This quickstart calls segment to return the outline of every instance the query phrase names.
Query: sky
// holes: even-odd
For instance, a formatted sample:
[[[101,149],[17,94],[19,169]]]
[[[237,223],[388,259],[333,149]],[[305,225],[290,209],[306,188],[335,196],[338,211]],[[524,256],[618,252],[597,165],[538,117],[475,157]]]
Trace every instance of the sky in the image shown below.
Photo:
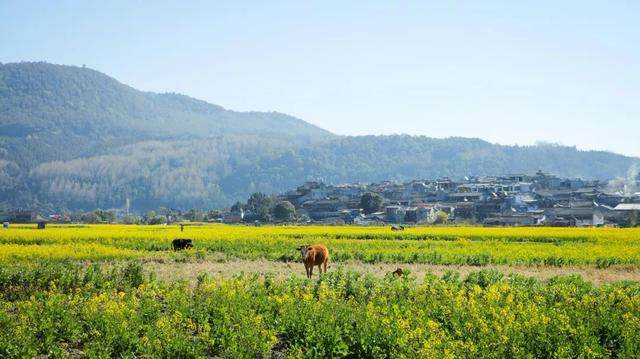
[[[0,0],[0,62],[38,61],[90,67],[107,74],[128,85],[145,91],[181,93],[235,110],[277,111],[287,113],[341,135],[407,134],[435,137],[478,137],[494,143],[528,145],[545,142],[609,151],[640,157],[640,0],[580,1],[327,1],[18,1]]]

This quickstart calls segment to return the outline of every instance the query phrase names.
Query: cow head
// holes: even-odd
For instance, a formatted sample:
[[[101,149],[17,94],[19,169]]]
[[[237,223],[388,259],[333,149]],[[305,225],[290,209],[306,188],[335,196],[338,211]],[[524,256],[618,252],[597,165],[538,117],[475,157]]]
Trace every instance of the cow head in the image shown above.
[[[296,248],[300,251],[303,258],[305,258],[308,251],[312,249],[310,246],[311,245],[302,245]]]

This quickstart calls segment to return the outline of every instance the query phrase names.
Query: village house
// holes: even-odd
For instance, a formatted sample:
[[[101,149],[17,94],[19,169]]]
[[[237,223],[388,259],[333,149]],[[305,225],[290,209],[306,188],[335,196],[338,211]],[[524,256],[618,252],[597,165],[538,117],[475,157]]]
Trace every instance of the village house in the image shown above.
[[[351,223],[361,225],[388,223],[433,223],[439,211],[445,212],[452,223],[476,223],[485,225],[518,226],[544,225],[551,226],[585,226],[626,225],[634,221],[637,216],[636,206],[640,203],[640,193],[628,194],[611,191],[605,183],[574,178],[563,178],[539,171],[532,175],[516,173],[503,176],[468,176],[458,181],[448,178],[414,180],[406,182],[383,181],[379,183],[328,185],[318,181],[310,181],[278,197],[279,200],[287,200],[294,205],[301,220],[326,223]],[[375,193],[383,198],[383,211],[365,215],[360,208],[360,199],[366,193]],[[226,214],[223,221],[232,223],[243,221],[242,214]]]
[[[21,223],[33,223],[45,220],[44,218],[40,216],[37,212],[29,210],[13,210],[15,211],[4,212],[0,214],[0,222]]]
[[[632,226],[636,226],[640,224],[640,203],[624,203],[616,206],[615,209],[616,212],[624,214],[623,219],[626,223],[628,225]]]
[[[239,210],[233,211],[224,212],[221,217],[221,221],[224,223],[228,224],[239,223],[243,221],[245,216],[244,210],[241,207]]]

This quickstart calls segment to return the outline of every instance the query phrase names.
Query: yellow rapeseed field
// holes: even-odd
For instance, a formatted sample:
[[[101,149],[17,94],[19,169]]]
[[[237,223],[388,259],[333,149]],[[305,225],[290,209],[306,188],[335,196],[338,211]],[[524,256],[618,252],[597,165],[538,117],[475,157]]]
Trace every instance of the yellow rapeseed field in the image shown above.
[[[258,258],[286,261],[297,259],[295,247],[301,244],[323,243],[329,246],[334,261],[392,262],[483,265],[488,264],[562,265],[571,264],[589,264],[605,267],[618,264],[640,264],[640,229],[596,228],[545,228],[537,227],[501,228],[467,227],[417,227],[395,232],[388,227],[324,226],[239,226],[208,224],[205,225],[186,225],[183,233],[178,226],[107,225],[51,225],[41,231],[31,225],[15,226],[0,231],[0,261],[20,260],[37,258],[106,260],[176,256],[170,249],[173,238],[190,238],[194,240],[196,253],[203,254],[217,252],[233,257],[249,259]]]

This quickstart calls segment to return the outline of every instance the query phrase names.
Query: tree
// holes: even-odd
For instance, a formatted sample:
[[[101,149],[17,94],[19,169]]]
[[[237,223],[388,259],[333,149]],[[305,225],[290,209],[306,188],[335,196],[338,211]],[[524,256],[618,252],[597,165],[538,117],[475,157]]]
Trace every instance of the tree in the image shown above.
[[[116,218],[115,213],[111,211],[106,211],[98,209],[90,212],[86,212],[81,214],[79,220],[84,223],[111,223],[115,222]]]
[[[102,223],[112,223],[116,221],[116,216],[114,212],[112,211],[107,211],[98,209],[93,211],[98,218],[98,221]]]
[[[150,211],[148,212],[147,212],[144,219],[146,223],[150,225],[154,225],[166,223],[166,217],[161,215],[159,215],[154,211]]]
[[[273,198],[261,192],[258,192],[251,195],[247,202],[247,210],[251,211],[255,215],[258,220],[265,221],[269,221],[269,214],[272,210],[274,206],[274,202]]]
[[[442,211],[438,211],[435,215],[434,224],[443,224],[447,222],[448,220],[448,215],[446,212]]]
[[[191,209],[184,214],[184,219],[188,220],[192,222],[202,222],[206,220],[206,213],[200,210],[195,209]]]
[[[273,213],[275,220],[287,221],[292,220],[295,212],[295,207],[288,201],[281,201],[274,206]]]
[[[140,221],[138,216],[132,215],[128,215],[123,217],[122,216],[121,223],[126,224],[138,224]]]
[[[360,204],[360,208],[362,208],[365,214],[368,214],[380,211],[382,207],[383,199],[379,194],[370,192],[365,194],[361,197]]]
[[[157,215],[157,213],[155,211],[151,210],[146,213],[144,217],[145,217],[145,221],[146,221],[150,218],[156,217]]]
[[[162,224],[166,223],[166,217],[160,215],[156,215],[153,217],[151,217],[147,219],[147,224],[151,225],[155,225]]]
[[[236,203],[231,206],[230,211],[235,213],[239,213],[240,212],[244,209],[244,205],[240,202],[238,200]]]
[[[89,212],[83,213],[80,217],[80,219],[82,223],[87,223],[91,224],[98,223],[100,222],[100,218],[96,213],[95,211],[91,211],[93,212]]]

